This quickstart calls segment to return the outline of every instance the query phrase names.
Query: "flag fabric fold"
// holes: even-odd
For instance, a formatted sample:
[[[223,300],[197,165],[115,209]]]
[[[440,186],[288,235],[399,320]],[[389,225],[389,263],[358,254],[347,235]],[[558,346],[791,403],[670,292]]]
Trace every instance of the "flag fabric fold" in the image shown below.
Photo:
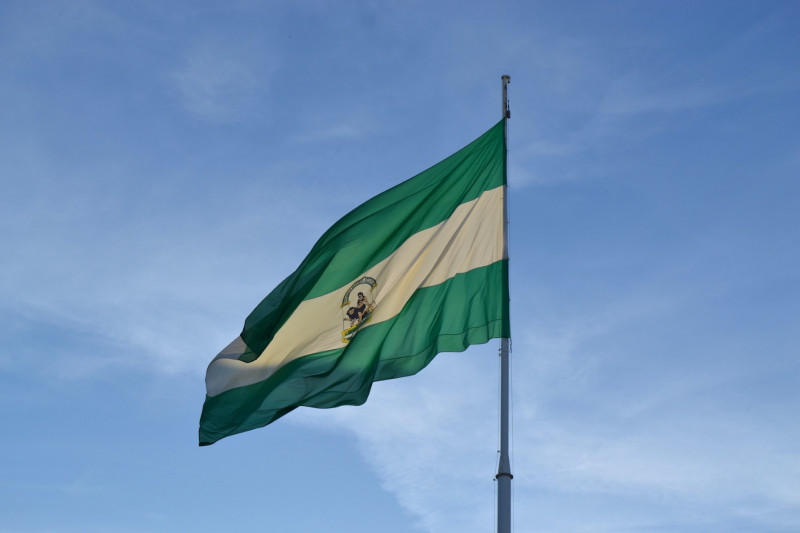
[[[506,182],[504,120],[473,142],[427,170],[365,202],[336,222],[317,242],[297,270],[278,285],[247,317],[242,333],[210,362],[206,376],[207,393],[200,421],[199,444],[209,445],[225,437],[267,425],[299,406],[324,408],[365,403],[373,382],[413,375],[427,365],[438,352],[457,352],[492,338],[510,338],[508,290],[508,263],[505,250],[504,213]]]

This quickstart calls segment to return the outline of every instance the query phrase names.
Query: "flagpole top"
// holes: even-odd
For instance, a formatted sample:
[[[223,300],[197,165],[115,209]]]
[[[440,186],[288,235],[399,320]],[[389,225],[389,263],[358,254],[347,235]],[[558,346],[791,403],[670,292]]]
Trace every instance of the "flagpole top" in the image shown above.
[[[510,75],[501,75],[502,85],[502,115],[504,119],[510,119],[510,110],[508,105],[507,92],[507,86],[510,82]]]

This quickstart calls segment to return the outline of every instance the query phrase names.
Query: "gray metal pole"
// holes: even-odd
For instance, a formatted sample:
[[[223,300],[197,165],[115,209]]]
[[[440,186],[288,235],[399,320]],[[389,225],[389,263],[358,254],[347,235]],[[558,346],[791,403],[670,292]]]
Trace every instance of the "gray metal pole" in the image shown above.
[[[509,339],[502,338],[500,348],[501,365],[500,372],[500,453],[498,470],[496,478],[498,484],[497,491],[498,502],[497,507],[497,533],[511,533],[511,514],[512,510],[511,493],[511,482],[512,478],[509,453],[509,432],[510,362]],[[503,116],[505,121],[510,117],[507,95],[507,87],[511,77],[505,74],[502,78]],[[508,257],[507,220],[507,194],[504,194],[504,218],[503,235],[505,252],[503,256]],[[507,142],[507,124],[504,133]],[[507,152],[503,155],[507,160]]]

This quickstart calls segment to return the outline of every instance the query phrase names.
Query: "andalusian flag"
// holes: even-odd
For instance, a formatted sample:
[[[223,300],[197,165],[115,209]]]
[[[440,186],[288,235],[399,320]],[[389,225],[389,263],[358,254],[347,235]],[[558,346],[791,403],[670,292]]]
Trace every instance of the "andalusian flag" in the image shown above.
[[[462,352],[467,346],[510,336],[507,257],[504,239],[504,211],[506,184],[504,120],[476,140],[440,163],[362,204],[333,225],[319,240],[297,270],[273,290],[246,319],[242,334],[212,360],[206,375],[207,394],[200,422],[199,443],[206,446],[230,435],[265,426],[300,406],[327,408],[343,405],[360,405],[366,401],[373,382],[412,375],[424,368],[438,352]]]

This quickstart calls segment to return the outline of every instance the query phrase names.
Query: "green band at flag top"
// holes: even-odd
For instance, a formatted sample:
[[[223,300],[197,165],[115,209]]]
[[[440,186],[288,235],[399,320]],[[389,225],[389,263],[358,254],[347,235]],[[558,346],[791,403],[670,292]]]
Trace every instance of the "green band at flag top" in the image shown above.
[[[333,225],[318,241],[296,271],[276,287],[247,317],[242,333],[209,364],[206,377],[207,394],[200,421],[199,444],[208,445],[228,436],[265,426],[299,406],[324,408],[365,403],[373,382],[412,375],[426,366],[437,353],[463,351],[468,346],[510,336],[508,286],[508,267],[503,232],[506,182],[504,120],[476,140],[433,167],[363,203]]]

